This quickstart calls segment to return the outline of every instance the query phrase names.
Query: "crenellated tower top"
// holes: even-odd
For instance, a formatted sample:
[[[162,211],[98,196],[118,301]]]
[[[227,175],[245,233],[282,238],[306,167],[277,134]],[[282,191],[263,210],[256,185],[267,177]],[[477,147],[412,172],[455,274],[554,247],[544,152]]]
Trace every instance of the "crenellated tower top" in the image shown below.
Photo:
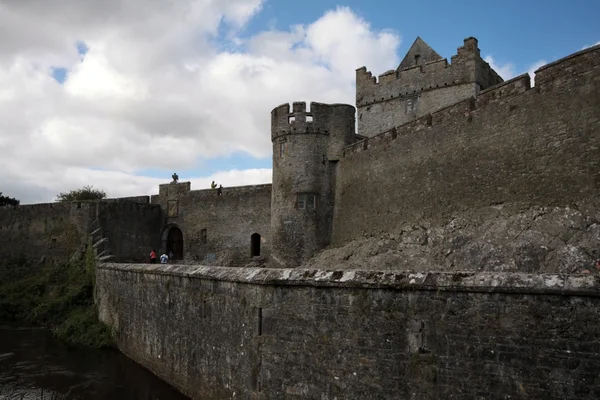
[[[479,92],[502,82],[501,78],[480,55],[477,38],[469,37],[464,40],[463,44],[451,58],[450,64],[420,38],[415,41],[397,69],[388,71],[376,77],[364,67],[356,69],[356,104],[359,111],[359,126],[358,133],[365,136],[373,136],[390,129],[395,125],[400,125],[447,106],[470,97],[475,97]]]

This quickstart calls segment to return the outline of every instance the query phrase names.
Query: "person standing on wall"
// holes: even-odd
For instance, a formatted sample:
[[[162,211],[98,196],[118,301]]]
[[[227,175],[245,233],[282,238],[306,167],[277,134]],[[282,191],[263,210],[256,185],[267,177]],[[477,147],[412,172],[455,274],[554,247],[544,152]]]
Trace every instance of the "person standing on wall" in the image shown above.
[[[217,186],[217,185],[214,180],[213,180],[211,184],[211,189],[215,189]]]
[[[155,264],[156,262],[157,255],[155,250],[153,248],[150,254],[150,262],[151,264]]]

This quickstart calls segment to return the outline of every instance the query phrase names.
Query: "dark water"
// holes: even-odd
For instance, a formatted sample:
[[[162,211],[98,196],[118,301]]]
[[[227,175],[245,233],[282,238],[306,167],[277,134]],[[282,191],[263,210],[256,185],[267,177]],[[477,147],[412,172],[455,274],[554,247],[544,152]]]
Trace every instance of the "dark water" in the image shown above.
[[[140,366],[115,350],[101,350],[71,346],[57,340],[45,329],[13,328],[0,326],[0,400],[73,400],[77,399],[94,400],[98,399],[125,400],[188,400],[187,398]]]

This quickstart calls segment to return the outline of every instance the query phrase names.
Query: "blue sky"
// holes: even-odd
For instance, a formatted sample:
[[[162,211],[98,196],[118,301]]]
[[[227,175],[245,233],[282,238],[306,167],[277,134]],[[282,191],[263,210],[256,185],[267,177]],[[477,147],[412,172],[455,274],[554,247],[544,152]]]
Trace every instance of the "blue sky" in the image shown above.
[[[465,0],[429,0],[411,1],[373,0],[367,1],[353,0],[349,1],[313,0],[298,2],[278,0],[267,2],[263,10],[248,26],[248,33],[259,31],[270,25],[285,30],[289,25],[309,23],[319,18],[325,10],[332,9],[339,5],[348,6],[376,29],[392,29],[398,32],[403,40],[399,50],[400,55],[407,51],[414,38],[420,36],[440,54],[449,58],[466,37],[474,36],[478,39],[483,55],[492,53],[498,62],[511,62],[520,70],[540,59],[553,60],[579,50],[584,46],[600,41],[600,1],[590,0],[576,0],[568,1],[548,0],[527,1],[505,0],[501,2]]]

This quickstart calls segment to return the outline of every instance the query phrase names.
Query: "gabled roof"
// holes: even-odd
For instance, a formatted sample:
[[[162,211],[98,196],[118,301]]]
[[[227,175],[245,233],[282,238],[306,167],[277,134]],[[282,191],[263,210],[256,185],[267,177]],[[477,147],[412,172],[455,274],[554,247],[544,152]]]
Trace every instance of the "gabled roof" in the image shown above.
[[[431,61],[436,61],[443,58],[424,41],[419,37],[417,37],[404,58],[396,70],[402,70],[424,64]]]

